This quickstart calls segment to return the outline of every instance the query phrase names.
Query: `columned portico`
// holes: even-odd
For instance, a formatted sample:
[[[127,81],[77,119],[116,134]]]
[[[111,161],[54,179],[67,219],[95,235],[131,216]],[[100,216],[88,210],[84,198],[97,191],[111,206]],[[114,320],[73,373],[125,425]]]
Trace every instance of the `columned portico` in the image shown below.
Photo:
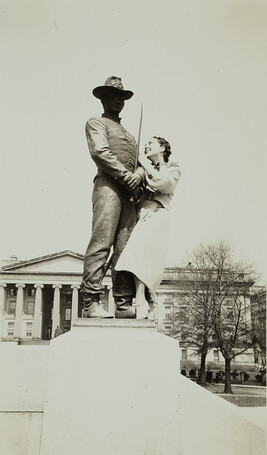
[[[25,288],[25,284],[21,283],[16,283],[17,293],[15,318],[14,337],[15,338],[20,338],[21,336],[21,328],[23,309],[23,304],[24,298],[23,293],[24,293],[23,289]]]
[[[54,290],[53,310],[52,327],[52,339],[55,335],[55,329],[56,331],[57,326],[60,326],[60,290],[62,287],[62,285],[60,284],[55,284],[52,286]]]
[[[42,290],[44,286],[43,284],[39,283],[38,283],[34,285],[34,286],[36,290],[35,297],[34,319],[33,328],[33,339],[41,339],[42,316]]]
[[[0,343],[1,341],[3,326],[3,314],[5,302],[6,294],[6,288],[7,284],[2,282],[0,284]]]
[[[71,327],[72,327],[75,320],[78,316],[78,290],[80,287],[80,285],[78,284],[73,284],[71,287],[73,291],[72,292],[72,300],[71,319]]]
[[[157,305],[156,318],[158,326],[161,327],[163,326],[164,310],[164,295],[161,293],[157,293]]]

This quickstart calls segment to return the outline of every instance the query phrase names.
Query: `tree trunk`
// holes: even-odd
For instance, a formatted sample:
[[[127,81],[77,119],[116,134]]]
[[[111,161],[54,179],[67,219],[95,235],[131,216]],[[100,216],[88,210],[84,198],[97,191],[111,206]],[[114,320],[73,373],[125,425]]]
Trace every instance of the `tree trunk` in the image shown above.
[[[200,371],[198,379],[198,384],[201,385],[205,385],[206,381],[205,376],[205,368],[206,358],[207,352],[203,352],[205,353],[201,353],[201,360]]]
[[[225,358],[225,384],[224,393],[228,394],[232,394],[231,382],[231,378],[230,373],[231,369],[230,369],[231,367],[230,362],[231,364],[231,360],[227,358]]]

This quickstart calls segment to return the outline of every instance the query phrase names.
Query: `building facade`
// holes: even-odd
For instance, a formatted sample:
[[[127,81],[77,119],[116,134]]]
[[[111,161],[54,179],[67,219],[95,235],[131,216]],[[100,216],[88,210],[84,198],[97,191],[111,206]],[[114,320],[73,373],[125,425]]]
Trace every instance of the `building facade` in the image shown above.
[[[257,287],[253,290],[252,297],[252,313],[253,327],[257,340],[256,344],[254,346],[255,363],[261,368],[266,367],[266,287]]]
[[[4,342],[9,342],[22,344],[33,343],[48,343],[50,339],[54,337],[58,328],[65,332],[71,329],[73,321],[78,317],[82,317],[82,311],[79,290],[82,277],[83,263],[84,256],[69,250],[24,261],[13,259],[2,261],[0,279],[0,339]],[[174,316],[178,311],[186,311],[187,299],[185,289],[189,271],[185,268],[170,267],[166,268],[162,282],[155,297],[155,302],[150,304],[151,316],[155,321],[158,330],[170,336],[174,336]],[[186,346],[183,342],[183,331],[181,326],[175,336],[180,340],[181,360],[199,363],[199,356],[194,348]],[[112,295],[112,283],[109,271],[104,278],[105,293],[102,299],[102,303],[105,310],[114,312],[114,303]],[[206,360],[218,365],[224,361],[218,349],[211,349]],[[253,350],[249,350],[241,356],[237,357],[234,362],[254,364]]]
[[[69,251],[61,252],[25,261],[17,261],[2,265],[0,286],[1,294],[0,314],[2,315],[1,334],[2,341],[46,341],[54,337],[56,328],[60,327],[63,332],[71,329],[72,320],[81,315],[79,304],[79,286],[81,281],[83,261],[83,255]],[[103,302],[106,306],[110,293],[111,278],[107,276],[105,286],[106,290]]]

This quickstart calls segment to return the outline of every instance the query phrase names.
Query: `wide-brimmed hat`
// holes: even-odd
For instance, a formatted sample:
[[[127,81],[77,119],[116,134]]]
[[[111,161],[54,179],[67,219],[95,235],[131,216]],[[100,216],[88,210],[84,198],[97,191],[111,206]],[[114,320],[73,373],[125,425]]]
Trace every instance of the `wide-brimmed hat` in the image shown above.
[[[111,92],[112,91],[119,92],[123,94],[124,101],[129,99],[133,96],[133,92],[129,90],[124,90],[124,88],[121,81],[121,78],[115,76],[111,76],[105,81],[104,85],[96,87],[92,92],[94,96],[100,100],[104,98],[106,94]]]

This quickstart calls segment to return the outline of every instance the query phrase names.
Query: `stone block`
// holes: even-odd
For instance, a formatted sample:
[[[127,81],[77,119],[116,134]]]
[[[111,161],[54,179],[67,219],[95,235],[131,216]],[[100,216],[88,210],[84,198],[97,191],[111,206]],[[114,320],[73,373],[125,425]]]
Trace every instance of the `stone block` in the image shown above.
[[[4,343],[0,343],[0,363],[1,367],[0,382],[0,411],[38,411],[43,410],[44,404],[46,385],[47,367],[49,346],[31,346],[15,345],[9,346]]]
[[[149,321],[123,320],[83,320],[77,322],[71,331],[51,341],[47,395],[44,412],[44,420],[42,436],[41,455],[83,455],[89,453],[96,455],[164,455],[182,455],[179,384],[179,345],[177,341],[157,332],[154,323]]]
[[[264,430],[243,417],[242,412],[234,405],[208,391],[197,384],[182,376],[180,383],[180,389],[181,397],[184,449],[184,455],[190,455],[194,454],[203,455],[266,455],[266,434]]]
[[[235,406],[216,396],[179,374],[179,345],[177,341],[156,331],[154,323],[150,321],[122,320],[89,320],[76,320],[72,331],[51,341],[47,388],[41,448],[41,455],[82,455],[86,454],[107,455],[265,455],[265,433],[263,429],[244,418]]]
[[[40,443],[43,418],[43,412],[4,412],[0,411],[0,455],[39,455],[40,451]]]

